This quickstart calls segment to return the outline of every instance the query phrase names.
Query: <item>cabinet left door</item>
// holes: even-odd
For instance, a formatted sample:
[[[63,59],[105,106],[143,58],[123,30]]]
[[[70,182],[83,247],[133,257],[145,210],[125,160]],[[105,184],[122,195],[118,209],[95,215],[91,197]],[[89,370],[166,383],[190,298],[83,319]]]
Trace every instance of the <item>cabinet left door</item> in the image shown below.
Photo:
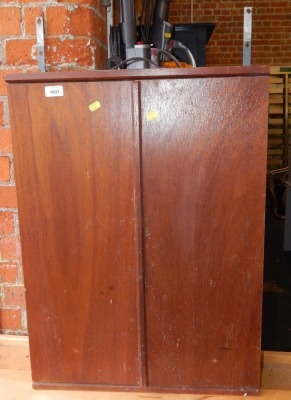
[[[15,168],[24,274],[26,293],[33,382],[35,387],[78,385],[95,385],[140,386],[142,378],[140,311],[141,286],[140,279],[138,224],[139,206],[137,202],[139,190],[138,129],[138,118],[133,118],[133,111],[137,110],[134,84],[130,82],[67,82],[63,83],[21,83],[9,85],[9,101],[12,124]]]

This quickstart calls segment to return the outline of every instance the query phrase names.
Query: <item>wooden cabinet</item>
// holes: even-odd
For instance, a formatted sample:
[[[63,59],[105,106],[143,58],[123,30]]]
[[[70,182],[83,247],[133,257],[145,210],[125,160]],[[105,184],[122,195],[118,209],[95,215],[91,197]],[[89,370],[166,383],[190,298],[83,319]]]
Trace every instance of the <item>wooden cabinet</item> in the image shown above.
[[[17,75],[7,76],[12,127],[24,273],[26,292],[33,384],[35,388],[77,388],[142,391],[251,393],[258,391],[260,383],[260,340],[268,102],[268,69],[263,67],[230,67],[183,70],[94,71]]]

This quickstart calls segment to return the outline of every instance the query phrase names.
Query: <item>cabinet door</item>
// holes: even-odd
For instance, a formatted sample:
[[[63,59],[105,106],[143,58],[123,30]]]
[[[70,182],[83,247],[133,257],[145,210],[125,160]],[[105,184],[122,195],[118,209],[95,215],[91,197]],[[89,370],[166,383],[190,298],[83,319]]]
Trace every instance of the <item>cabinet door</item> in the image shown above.
[[[233,77],[184,80],[160,80],[142,84],[142,138],[143,201],[146,278],[146,321],[148,385],[153,388],[211,389],[217,391],[257,391],[260,380],[260,342],[264,217],[268,77]]]
[[[91,83],[73,82],[53,85],[58,88],[49,87],[45,96],[45,83],[10,85],[9,93],[14,135],[14,149],[25,284],[27,292],[27,305],[33,379],[36,385],[64,383],[110,385],[139,385],[141,380],[140,361],[139,281],[138,248],[136,217],[138,213],[137,200],[138,191],[136,150],[137,132],[133,116],[135,97],[132,82],[99,82]],[[54,96],[61,93],[60,86],[64,96]]]

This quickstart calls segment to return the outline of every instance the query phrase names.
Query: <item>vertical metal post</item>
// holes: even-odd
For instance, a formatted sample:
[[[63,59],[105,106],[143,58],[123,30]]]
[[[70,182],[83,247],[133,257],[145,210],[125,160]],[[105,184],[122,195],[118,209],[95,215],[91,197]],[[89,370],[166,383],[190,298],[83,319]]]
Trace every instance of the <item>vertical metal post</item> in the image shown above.
[[[252,32],[252,7],[245,7],[244,10],[244,21],[243,42],[243,65],[246,66],[250,66],[251,64],[251,52]]]
[[[111,26],[113,26],[113,1],[109,0],[101,0],[101,5],[106,8],[107,16],[107,41],[108,53],[108,57],[109,59],[111,55],[110,46],[110,34]]]
[[[37,46],[37,51],[38,67],[40,72],[45,72],[46,70],[45,60],[44,43],[44,32],[43,17],[37,17],[36,20],[36,26]]]
[[[121,4],[122,8],[122,18],[121,29],[123,41],[125,45],[126,49],[131,48],[133,48],[136,43],[137,36],[136,33],[136,29],[135,6],[135,1],[133,0],[123,0]]]
[[[112,25],[113,27],[113,4],[111,4],[107,9],[107,39],[108,53],[108,57],[109,59],[111,55],[110,46],[110,29]]]

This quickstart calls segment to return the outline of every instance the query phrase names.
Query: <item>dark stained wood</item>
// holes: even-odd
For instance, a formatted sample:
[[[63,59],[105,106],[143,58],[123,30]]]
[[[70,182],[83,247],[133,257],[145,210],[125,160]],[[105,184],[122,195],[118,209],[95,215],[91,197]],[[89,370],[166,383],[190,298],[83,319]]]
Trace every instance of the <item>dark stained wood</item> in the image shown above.
[[[12,83],[24,82],[29,83],[43,82],[90,81],[98,81],[133,80],[164,79],[182,79],[186,77],[191,78],[220,76],[220,77],[243,76],[248,76],[265,75],[269,73],[269,66],[254,66],[250,67],[232,66],[224,67],[215,67],[179,68],[168,69],[168,68],[137,70],[97,70],[75,71],[50,72],[44,73],[10,74],[5,77],[6,81]]]
[[[142,103],[143,139],[142,144],[144,225],[146,278],[146,308],[148,385],[154,387],[239,388],[243,390],[260,388],[260,344],[262,273],[264,221],[267,108],[266,77],[236,78],[181,80],[174,83],[165,80],[142,83]],[[156,118],[147,120],[155,110]]]
[[[44,97],[44,84],[10,86],[9,92],[14,134],[14,149],[25,283],[26,288],[33,380],[37,382],[90,383],[125,385],[137,385],[141,383],[139,336],[139,290],[137,283],[139,277],[136,232],[136,145],[131,82],[115,83],[64,83],[64,97],[48,98]],[[98,100],[102,106],[92,113],[87,106]]]
[[[25,282],[27,290],[28,317],[34,387],[39,388],[73,388],[200,393],[257,393],[260,385],[260,341],[268,101],[268,67],[229,67],[163,71],[92,71],[8,76],[9,98],[13,132],[16,175]],[[64,97],[48,98],[44,97],[44,86],[58,82],[64,86]],[[101,106],[92,112],[88,106],[97,100]]]

